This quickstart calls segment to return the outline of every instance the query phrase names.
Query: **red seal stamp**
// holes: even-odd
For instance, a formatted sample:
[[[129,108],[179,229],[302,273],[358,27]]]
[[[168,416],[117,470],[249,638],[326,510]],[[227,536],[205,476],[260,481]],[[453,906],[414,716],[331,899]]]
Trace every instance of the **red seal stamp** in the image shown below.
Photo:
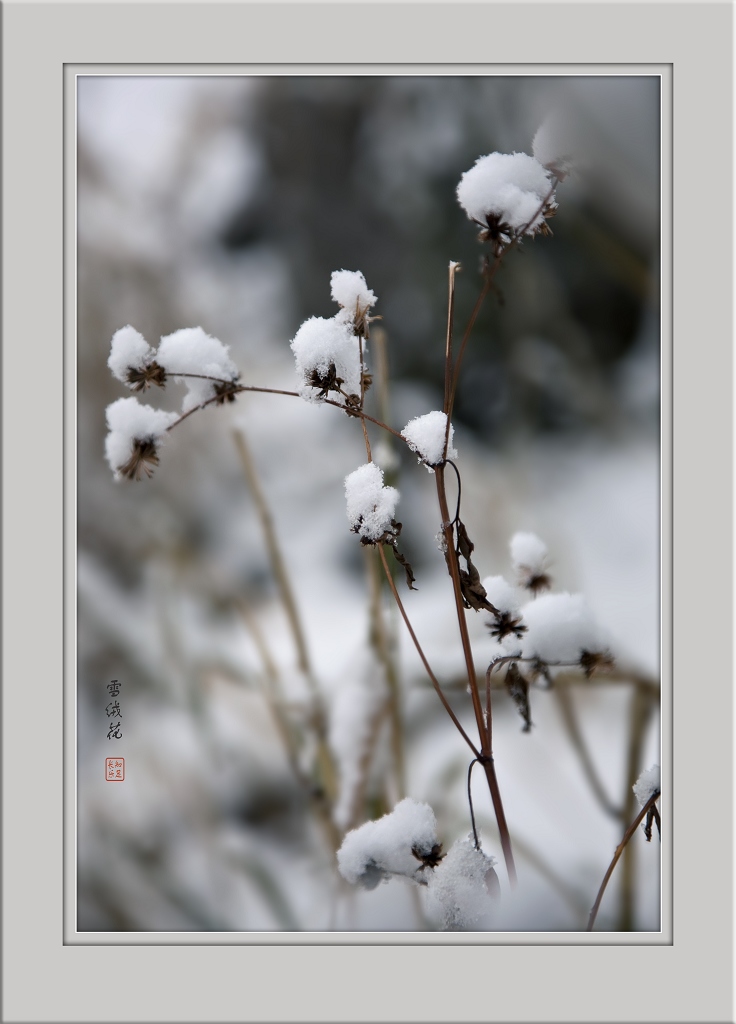
[[[124,758],[109,757],[105,759],[105,777],[107,781],[123,781],[125,777],[125,765]]]

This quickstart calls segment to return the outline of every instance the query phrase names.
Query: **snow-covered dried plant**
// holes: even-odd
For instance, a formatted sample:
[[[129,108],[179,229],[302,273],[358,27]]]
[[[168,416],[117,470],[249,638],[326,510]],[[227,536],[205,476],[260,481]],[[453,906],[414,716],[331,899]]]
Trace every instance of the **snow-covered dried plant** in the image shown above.
[[[530,692],[535,685],[551,689],[560,670],[573,670],[585,678],[614,666],[610,642],[581,595],[554,591],[547,545],[532,532],[515,532],[510,541],[511,579],[493,571],[483,578],[474,561],[475,545],[462,518],[462,491],[452,414],[463,358],[480,309],[506,256],[535,236],[551,234],[547,223],[557,210],[557,186],[571,165],[567,154],[556,154],[548,126],[534,140],[537,155],[492,153],[479,158],[457,184],[457,201],[479,230],[479,240],[485,247],[480,294],[457,348],[454,343],[454,297],[458,263],[449,263],[449,309],[446,338],[443,404],[396,429],[366,411],[366,395],[374,381],[368,366],[370,327],[378,299],[360,271],[340,269],[331,274],[330,291],[338,310],[331,318],[309,317],[290,340],[298,379],[293,392],[243,382],[226,346],[197,326],[166,335],[155,349],[130,324],[115,332],[108,364],[114,376],[135,393],[174,382],[186,385],[180,413],[162,412],[131,397],[117,399],[108,409],[107,458],[116,479],[138,480],[153,473],[166,435],[197,410],[234,401],[237,395],[252,391],[300,397],[309,403],[333,407],[361,426],[366,460],[345,475],[347,522],[388,587],[434,689],[469,752],[468,797],[472,767],[479,763],[487,781],[508,878],[516,884],[515,860],[494,761],[492,691],[498,676],[516,705],[527,733],[533,728]],[[340,873],[347,882],[370,889],[397,875],[425,891],[425,913],[439,928],[466,928],[491,918],[499,885],[491,857],[483,851],[470,801],[470,833],[444,852],[433,809],[408,797],[399,801],[391,812],[338,836],[334,846]],[[399,490],[385,482],[385,471],[375,459],[384,448],[370,438],[369,426],[402,443],[433,476],[440,524],[439,545],[447,567],[477,737],[469,735],[423,650],[397,586],[387,549],[405,572],[407,588],[414,589],[415,573],[399,547],[402,525],[396,518]],[[326,785],[332,825],[344,831],[354,820],[351,752],[343,750],[336,760],[346,769],[341,793]],[[478,674],[466,618],[471,611],[483,616],[494,649],[484,674]],[[636,786],[636,797],[648,809],[660,782],[647,775]],[[382,697],[374,707],[362,702],[364,733],[380,710]],[[445,480],[449,466],[459,494],[452,514]],[[323,718],[317,731],[323,739],[330,731]],[[338,717],[332,723],[333,751],[342,747],[333,740]]]

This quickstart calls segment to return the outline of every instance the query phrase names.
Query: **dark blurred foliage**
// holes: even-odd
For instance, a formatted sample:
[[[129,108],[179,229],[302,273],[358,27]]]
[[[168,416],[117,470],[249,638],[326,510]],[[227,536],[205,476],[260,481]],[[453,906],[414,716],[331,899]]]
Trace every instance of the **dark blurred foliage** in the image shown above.
[[[395,380],[411,378],[435,389],[441,377],[447,305],[447,261],[460,261],[464,269],[458,278],[456,332],[461,333],[478,293],[482,247],[454,197],[457,181],[480,155],[495,150],[528,152],[545,108],[556,104],[577,109],[590,127],[588,142],[596,157],[575,181],[565,180],[558,189],[559,211],[552,224],[555,237],[525,242],[523,253],[510,257],[498,278],[498,291],[485,305],[475,329],[456,409],[457,418],[495,443],[512,433],[612,428],[623,414],[617,368],[640,343],[656,350],[658,309],[658,79],[574,79],[499,77],[276,77],[265,79],[250,128],[262,147],[263,171],[260,182],[222,232],[222,244],[233,252],[266,242],[276,246],[287,262],[293,295],[292,331],[309,315],[333,315],[327,282],[334,268],[361,269],[380,300],[378,308],[391,342],[391,365]]]

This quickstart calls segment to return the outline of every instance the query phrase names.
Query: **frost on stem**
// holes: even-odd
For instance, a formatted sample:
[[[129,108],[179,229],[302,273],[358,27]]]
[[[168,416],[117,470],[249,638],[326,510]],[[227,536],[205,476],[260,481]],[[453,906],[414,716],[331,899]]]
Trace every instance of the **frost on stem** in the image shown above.
[[[164,385],[166,376],[165,370],[155,361],[156,352],[139,332],[129,324],[113,334],[110,354],[107,365],[115,377],[134,391],[144,390],[151,384]]]
[[[445,461],[445,438],[447,419],[446,413],[439,411],[434,411],[413,419],[405,426],[401,432],[410,449],[418,454],[418,462],[424,462],[429,471]],[[447,459],[455,459],[458,453],[453,446],[454,429],[451,424],[448,439]]]
[[[346,835],[337,854],[338,867],[341,874],[349,883],[372,889],[392,876],[403,876],[422,884],[427,884],[427,868],[433,869],[442,859],[441,846],[437,837],[437,825],[433,809],[427,804],[407,798],[396,805],[392,812],[375,821],[367,822]]]
[[[547,547],[534,533],[518,532],[511,537],[510,548],[512,563],[517,575],[519,585],[530,590],[535,594],[542,590],[550,589],[551,579],[547,573],[548,556]]]
[[[329,319],[313,317],[304,322],[291,342],[291,347],[295,355],[296,369],[300,377],[299,394],[309,402],[321,402],[332,392],[332,399],[343,404],[348,397],[356,396],[359,404],[361,385],[361,373],[358,343],[353,333],[352,324],[338,315]]]
[[[377,543],[387,536],[394,537],[396,530],[394,515],[399,496],[398,489],[383,485],[383,472],[374,462],[364,464],[345,478],[345,490],[347,506],[347,515],[353,531],[366,543]]]
[[[495,859],[476,848],[471,835],[454,843],[443,861],[428,878],[427,907],[432,917],[438,920],[440,927],[445,930],[460,930],[470,927],[493,911],[494,901],[500,894],[500,886],[494,867]]]
[[[210,336],[200,327],[181,329],[161,339],[157,355],[157,362],[167,373],[184,381],[188,389],[182,405],[182,412],[186,413],[207,401],[219,396],[222,403],[235,398],[228,387],[237,381],[239,376],[237,368],[228,355],[228,348],[216,338]]]
[[[140,479],[143,472],[150,477],[158,463],[158,451],[167,429],[179,416],[175,413],[165,412],[140,403],[135,397],[119,398],[106,409],[106,417],[109,430],[105,444],[106,457],[113,471],[115,479]]]
[[[553,215],[556,208],[550,173],[533,157],[523,153],[504,154],[495,152],[479,158],[471,169],[463,174],[456,190],[458,201],[469,217],[482,227],[481,239],[507,244],[520,233],[530,235],[547,231],[546,220]]]
[[[331,274],[331,298],[340,305],[341,311],[336,318],[350,323],[355,334],[368,337],[368,324],[372,318],[368,316],[368,311],[376,303],[377,298],[373,291],[368,289],[364,275],[359,271],[338,270]]]

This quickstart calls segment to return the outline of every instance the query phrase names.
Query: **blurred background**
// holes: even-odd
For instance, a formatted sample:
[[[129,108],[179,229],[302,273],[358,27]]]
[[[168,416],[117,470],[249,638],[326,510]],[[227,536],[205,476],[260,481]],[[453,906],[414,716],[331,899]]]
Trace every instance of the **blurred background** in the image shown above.
[[[372,408],[399,430],[411,418],[441,406],[448,261],[459,261],[455,329],[461,333],[479,292],[482,246],[454,195],[460,176],[485,152],[530,152],[535,131],[552,111],[572,118],[584,158],[578,171],[559,184],[552,236],[528,241],[507,258],[475,327],[462,373],[454,418],[464,513],[481,576],[511,573],[508,540],[516,530],[534,530],[548,543],[555,589],[584,593],[611,639],[617,669],[589,681],[570,673],[532,694],[533,729],[529,735],[502,687],[494,702],[494,755],[521,878],[515,894],[505,885],[487,929],[522,931],[581,930],[613,851],[637,809],[630,787],[641,771],[659,762],[659,80],[655,77],[315,77],[78,77],[78,930],[83,931],[412,931],[436,927],[417,889],[394,879],[372,892],[354,892],[337,875],[334,853],[347,829],[387,812],[405,794],[433,805],[445,847],[469,831],[466,748],[439,704],[369,558],[347,528],[342,480],[366,458],[360,428],[336,410],[285,397],[251,394],[192,416],[172,433],[151,481],[116,484],[104,457],[105,406],[127,393],[106,368],[112,333],[129,322],[155,346],[162,335],[197,324],[229,346],[244,383],[291,390],[297,387],[289,341],[307,316],[331,316],[330,272],[361,269],[379,301],[368,358],[376,380]],[[474,729],[449,581],[435,538],[440,523],[433,482],[410,453],[382,445],[376,456],[401,492],[402,547],[415,567],[417,594],[403,593],[415,630],[468,731]],[[638,834],[612,881],[598,917],[598,930],[659,929],[659,847]],[[490,803],[479,772],[472,792],[485,850],[502,860]],[[483,673],[491,647],[481,616],[470,613],[477,667]],[[184,389],[173,384],[142,399],[165,409],[179,409]],[[108,739],[111,680],[119,681],[120,737]],[[125,757],[125,782],[106,782],[104,760]]]

